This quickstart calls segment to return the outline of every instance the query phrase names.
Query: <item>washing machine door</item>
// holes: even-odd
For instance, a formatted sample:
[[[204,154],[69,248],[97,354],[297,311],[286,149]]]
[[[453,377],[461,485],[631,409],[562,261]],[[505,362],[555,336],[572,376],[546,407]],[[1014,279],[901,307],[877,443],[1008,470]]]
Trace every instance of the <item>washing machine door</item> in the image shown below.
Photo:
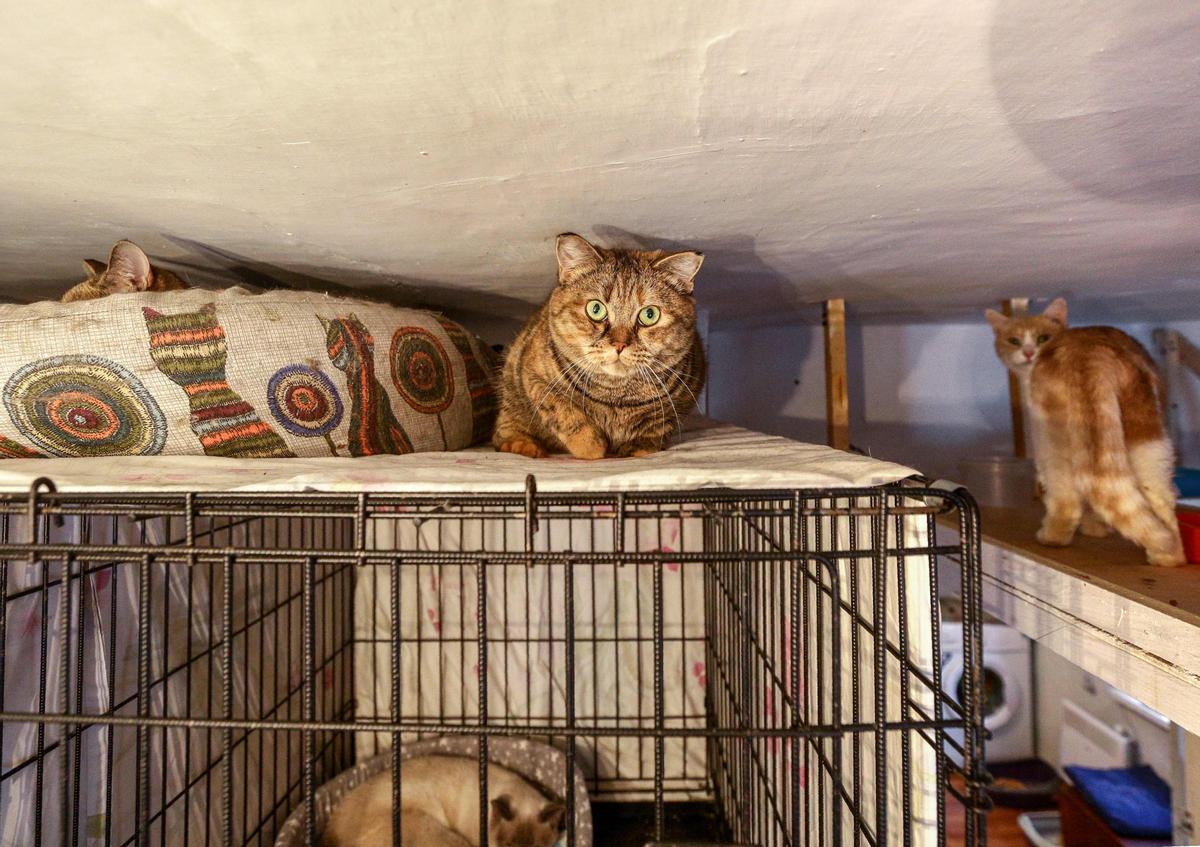
[[[1021,705],[1021,694],[1020,685],[1008,676],[1002,667],[994,665],[985,659],[982,675],[982,710],[985,726],[992,734],[994,739],[999,739],[1010,725],[1017,719]],[[943,668],[943,689],[952,699],[961,704],[965,695],[964,663],[960,652],[950,656]]]

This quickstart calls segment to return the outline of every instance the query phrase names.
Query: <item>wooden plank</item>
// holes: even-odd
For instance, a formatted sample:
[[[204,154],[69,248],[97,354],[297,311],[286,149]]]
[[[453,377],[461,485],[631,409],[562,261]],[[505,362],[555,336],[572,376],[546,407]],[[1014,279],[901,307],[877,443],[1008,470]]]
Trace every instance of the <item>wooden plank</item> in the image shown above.
[[[1027,454],[1023,399],[1018,378],[1009,370],[1008,375],[1008,383],[1014,456],[1018,458],[1026,458]],[[1002,301],[1001,305],[1003,314],[1009,317],[1020,316],[1028,313],[1028,298],[1012,298]]]
[[[1038,510],[985,508],[981,510],[983,538],[984,603],[989,612],[1082,669],[1128,693],[1157,710],[1193,734],[1200,730],[1200,567],[1156,568],[1145,564],[1142,551],[1121,539],[1078,538],[1070,548],[1041,547],[1033,538],[1039,521]]]
[[[825,361],[827,420],[827,431],[828,445],[836,449],[848,450],[850,445],[849,430],[849,408],[847,376],[845,326],[845,299],[838,298],[825,301],[824,309]]]
[[[1183,737],[1183,750],[1184,772],[1183,776],[1184,800],[1182,804],[1174,802],[1174,809],[1176,843],[1185,844],[1195,844],[1200,831],[1200,736],[1185,733]]]

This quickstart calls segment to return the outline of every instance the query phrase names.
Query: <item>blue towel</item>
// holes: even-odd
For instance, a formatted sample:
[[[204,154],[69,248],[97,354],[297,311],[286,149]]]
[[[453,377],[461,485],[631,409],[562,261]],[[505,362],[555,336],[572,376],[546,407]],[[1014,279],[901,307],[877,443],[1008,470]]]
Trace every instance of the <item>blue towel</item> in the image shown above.
[[[1181,467],[1176,470],[1174,480],[1176,486],[1182,498],[1200,497],[1200,469],[1188,468]]]
[[[1159,839],[1170,838],[1172,834],[1170,795],[1170,788],[1149,766],[1141,765],[1122,769],[1096,769],[1069,765],[1064,768],[1077,790],[1118,835],[1133,838]]]

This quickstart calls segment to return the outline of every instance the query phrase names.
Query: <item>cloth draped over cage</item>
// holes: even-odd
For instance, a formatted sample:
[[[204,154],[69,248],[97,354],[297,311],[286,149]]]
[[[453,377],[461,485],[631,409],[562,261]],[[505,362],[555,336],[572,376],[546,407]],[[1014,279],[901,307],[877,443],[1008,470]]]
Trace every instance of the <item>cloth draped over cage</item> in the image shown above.
[[[594,798],[646,798],[660,785],[666,799],[711,798],[715,791],[736,841],[771,844],[799,827],[813,843],[858,843],[866,832],[891,846],[937,827],[937,780],[933,749],[910,732],[869,730],[883,722],[915,720],[941,712],[922,680],[934,676],[930,509],[900,491],[547,495],[535,505],[537,525],[529,547],[524,496],[496,496],[486,502],[444,495],[222,500],[187,528],[185,495],[122,504],[111,496],[114,519],[97,517],[95,500],[61,526],[39,520],[39,537],[46,543],[105,544],[103,555],[9,557],[4,709],[34,713],[63,711],[59,679],[84,729],[68,748],[82,760],[78,773],[59,752],[65,735],[55,724],[39,737],[36,722],[5,725],[1,763],[6,843],[59,843],[58,784],[80,793],[73,827],[104,843],[123,843],[150,809],[152,838],[170,841],[186,828],[199,842],[242,844],[273,832],[302,800],[303,733],[271,722],[303,720],[308,694],[315,717],[342,727],[314,731],[317,784],[385,749],[392,733],[370,728],[393,721],[393,691],[400,690],[398,717],[417,736],[467,732],[480,721],[480,679],[485,681],[488,727],[511,735],[542,736],[561,748],[573,737],[576,760]],[[228,694],[232,717],[263,724],[147,731],[137,725],[139,714],[214,719]],[[27,534],[24,498],[1,499],[6,539]],[[194,548],[237,551],[200,557],[176,553],[190,531]],[[125,716],[129,725],[106,726],[103,715]],[[71,589],[64,597],[57,588],[66,566]]]

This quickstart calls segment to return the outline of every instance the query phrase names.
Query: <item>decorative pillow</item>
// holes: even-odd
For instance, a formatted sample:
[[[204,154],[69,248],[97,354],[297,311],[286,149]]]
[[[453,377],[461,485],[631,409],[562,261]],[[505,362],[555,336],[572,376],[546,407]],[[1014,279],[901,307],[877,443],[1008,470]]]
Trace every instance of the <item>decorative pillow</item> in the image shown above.
[[[202,291],[121,294],[84,302],[0,306],[0,380],[4,408],[0,416],[0,457],[196,454],[244,458],[344,456],[455,450],[488,438],[495,413],[495,362],[489,348],[454,322],[434,313],[307,293],[275,292],[253,295],[235,287],[221,292]]]

